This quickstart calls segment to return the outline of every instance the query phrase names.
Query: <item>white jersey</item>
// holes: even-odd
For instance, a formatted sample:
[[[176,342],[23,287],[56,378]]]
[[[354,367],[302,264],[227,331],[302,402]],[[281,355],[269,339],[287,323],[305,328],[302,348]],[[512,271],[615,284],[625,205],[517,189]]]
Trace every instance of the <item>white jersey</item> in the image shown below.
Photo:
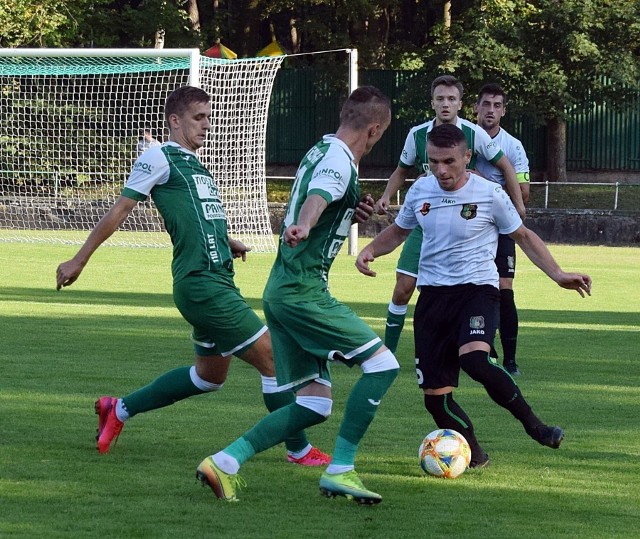
[[[450,286],[469,283],[480,285],[491,285],[498,288],[499,279],[495,259],[499,234],[511,234],[523,224],[505,190],[475,174],[470,173],[467,183],[455,192],[442,190],[435,176],[431,175],[412,185],[408,192],[395,222],[403,229],[412,229],[419,225],[423,231],[423,236],[417,282],[417,286]]]
[[[519,183],[524,183],[529,182],[529,161],[521,141],[514,137],[501,127],[496,136],[492,139],[503,151],[513,166]],[[480,174],[491,181],[498,183],[504,187],[505,181],[502,171],[481,156],[479,156],[476,162],[476,168]]]

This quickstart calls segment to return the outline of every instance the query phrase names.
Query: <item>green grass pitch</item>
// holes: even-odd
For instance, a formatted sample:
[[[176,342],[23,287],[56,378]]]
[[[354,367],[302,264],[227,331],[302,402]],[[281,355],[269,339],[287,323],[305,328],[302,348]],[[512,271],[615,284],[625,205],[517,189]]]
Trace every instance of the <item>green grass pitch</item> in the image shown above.
[[[361,507],[342,498],[326,499],[318,494],[319,471],[287,463],[282,445],[262,453],[246,464],[240,472],[247,483],[237,504],[222,503],[194,480],[197,463],[232,440],[264,415],[257,372],[237,360],[222,392],[198,397],[131,419],[110,455],[99,455],[95,448],[94,399],[103,394],[122,396],[169,369],[193,362],[189,330],[171,301],[170,249],[100,248],[75,286],[55,292],[55,267],[74,253],[78,247],[0,243],[2,278],[0,294],[0,537],[56,538],[61,537],[139,538],[176,537],[272,538],[553,537],[637,537],[640,518],[640,367],[640,296],[638,289],[639,249],[630,248],[550,246],[564,269],[586,271],[594,278],[593,296],[582,300],[576,292],[562,290],[520,255],[515,285],[520,317],[519,362],[524,375],[517,381],[536,412],[546,421],[563,426],[567,435],[559,451],[539,446],[528,438],[518,423],[463,374],[456,396],[475,423],[478,437],[492,457],[491,467],[447,481],[424,476],[417,462],[417,448],[423,436],[435,427],[424,408],[414,375],[411,320],[403,335],[398,355],[402,370],[359,449],[357,468],[367,486],[383,495],[380,506]],[[353,257],[340,254],[331,273],[332,294],[352,306],[381,336],[393,283],[396,254],[375,261],[378,278],[366,278],[355,270]],[[311,442],[331,452],[349,389],[358,377],[358,371],[334,367],[334,416],[308,432]],[[274,255],[250,254],[247,263],[237,263],[237,283],[249,301],[262,315],[260,297]]]

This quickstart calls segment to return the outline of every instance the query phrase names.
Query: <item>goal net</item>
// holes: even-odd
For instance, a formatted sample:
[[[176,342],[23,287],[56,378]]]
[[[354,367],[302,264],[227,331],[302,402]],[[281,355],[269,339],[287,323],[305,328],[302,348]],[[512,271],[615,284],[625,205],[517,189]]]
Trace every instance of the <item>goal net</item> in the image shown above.
[[[164,100],[173,89],[186,84],[200,86],[212,96],[212,130],[199,156],[215,177],[227,212],[230,235],[241,240],[256,252],[275,251],[266,198],[265,149],[267,116],[273,82],[283,57],[275,57],[229,60],[201,57],[196,50],[0,49],[0,221],[0,241],[82,243],[88,233],[118,197],[138,154],[138,145],[146,128],[161,142],[168,140],[168,131],[164,123]],[[138,205],[118,232],[107,243],[113,245],[142,246],[166,246],[170,243],[159,215],[150,200]]]

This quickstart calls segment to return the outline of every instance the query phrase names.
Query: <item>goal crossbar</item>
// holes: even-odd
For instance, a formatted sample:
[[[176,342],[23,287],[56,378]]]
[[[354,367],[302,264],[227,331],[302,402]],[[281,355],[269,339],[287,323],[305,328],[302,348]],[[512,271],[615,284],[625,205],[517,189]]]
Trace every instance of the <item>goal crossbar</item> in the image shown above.
[[[212,98],[212,131],[199,155],[218,183],[227,212],[230,233],[258,252],[275,250],[266,199],[265,146],[268,109],[274,79],[284,57],[272,57],[232,60],[204,58],[194,49],[0,49],[0,115],[4,123],[0,135],[0,241],[38,241],[80,243],[118,196],[137,156],[137,144],[145,129],[149,129],[163,142],[169,136],[164,123],[164,99],[173,89],[186,84],[201,86]],[[124,245],[162,246],[169,244],[162,221],[151,202],[140,204],[109,243]]]

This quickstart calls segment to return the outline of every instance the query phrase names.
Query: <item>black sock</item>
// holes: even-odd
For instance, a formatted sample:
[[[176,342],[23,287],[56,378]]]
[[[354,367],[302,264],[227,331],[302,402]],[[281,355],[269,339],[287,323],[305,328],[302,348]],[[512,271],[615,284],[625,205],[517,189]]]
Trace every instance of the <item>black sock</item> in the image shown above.
[[[425,407],[432,416],[437,426],[442,429],[446,428],[454,430],[462,434],[469,444],[472,452],[472,458],[481,458],[485,453],[479,444],[475,435],[474,428],[468,416],[453,398],[451,393],[441,395],[424,395],[424,399]]]
[[[499,330],[503,353],[503,362],[515,362],[516,358],[516,351],[518,331],[518,315],[514,299],[514,293],[512,289],[503,289],[499,291],[501,296],[500,307],[500,326]]]
[[[490,360],[487,353],[483,351],[474,351],[462,355],[459,359],[461,368],[473,379],[482,384],[489,395],[495,402],[509,411],[517,419],[522,423],[526,431],[530,433],[538,426],[543,424],[535,415],[522,395],[520,390],[511,377],[504,369]]]

